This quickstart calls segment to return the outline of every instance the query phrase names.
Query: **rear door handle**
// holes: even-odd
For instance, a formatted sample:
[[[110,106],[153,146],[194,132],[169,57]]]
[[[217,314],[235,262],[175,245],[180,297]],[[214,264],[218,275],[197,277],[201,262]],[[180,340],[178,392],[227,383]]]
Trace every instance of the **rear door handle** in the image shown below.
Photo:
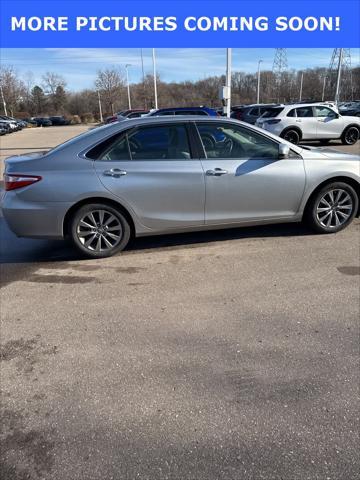
[[[120,178],[120,177],[125,175],[128,173],[125,171],[117,168],[113,168],[115,169],[105,170],[103,173],[104,176],[108,176],[116,178]]]
[[[229,173],[227,172],[229,171],[220,168],[216,168],[213,170],[208,170],[206,171],[206,175],[211,176],[221,176]]]

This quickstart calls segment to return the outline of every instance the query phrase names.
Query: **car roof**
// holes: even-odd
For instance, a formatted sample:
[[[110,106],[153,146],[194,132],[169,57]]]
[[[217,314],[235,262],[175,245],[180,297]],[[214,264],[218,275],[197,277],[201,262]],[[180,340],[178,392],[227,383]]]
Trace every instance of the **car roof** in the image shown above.
[[[295,108],[319,106],[324,106],[328,108],[331,108],[331,105],[330,105],[325,102],[318,102],[314,103],[302,103],[285,105],[286,108]]]
[[[205,110],[209,110],[214,111],[216,110],[205,106],[199,106],[197,107],[173,107],[161,108],[156,110],[157,112],[162,111],[188,111]]]

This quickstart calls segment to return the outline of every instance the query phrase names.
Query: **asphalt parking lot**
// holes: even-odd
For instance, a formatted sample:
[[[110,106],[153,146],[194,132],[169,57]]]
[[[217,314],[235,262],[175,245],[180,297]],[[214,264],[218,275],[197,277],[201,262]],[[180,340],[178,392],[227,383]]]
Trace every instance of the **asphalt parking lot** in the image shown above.
[[[1,220],[1,342],[2,432],[1,467],[4,479],[89,480],[166,480],[353,480],[359,477],[359,309],[360,276],[359,219],[340,234],[317,236],[300,225],[283,225],[137,239],[124,253],[107,260],[83,260],[67,243],[16,239]],[[85,128],[81,126],[28,130],[1,139],[3,156],[60,143]]]

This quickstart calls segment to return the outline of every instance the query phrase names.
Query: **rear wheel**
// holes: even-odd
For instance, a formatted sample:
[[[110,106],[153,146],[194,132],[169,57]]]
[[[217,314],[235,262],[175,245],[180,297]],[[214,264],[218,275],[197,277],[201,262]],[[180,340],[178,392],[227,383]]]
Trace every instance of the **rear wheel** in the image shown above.
[[[316,231],[320,233],[335,233],[347,227],[352,221],[358,209],[358,196],[353,187],[346,183],[342,182],[335,182],[327,185],[314,195],[310,200],[305,213],[305,218],[310,226]]]
[[[82,207],[73,215],[71,223],[71,234],[72,240],[76,247],[83,253],[89,257],[94,258],[103,258],[112,256],[125,248],[130,238],[131,230],[129,224],[123,215],[116,209],[106,204],[87,204]]]
[[[360,133],[360,129],[355,126],[349,126],[344,132],[341,138],[343,144],[346,145],[352,145],[356,144],[359,139]]]
[[[286,131],[281,135],[281,136],[287,141],[296,145],[300,142],[300,135],[298,131],[294,129],[290,129]]]

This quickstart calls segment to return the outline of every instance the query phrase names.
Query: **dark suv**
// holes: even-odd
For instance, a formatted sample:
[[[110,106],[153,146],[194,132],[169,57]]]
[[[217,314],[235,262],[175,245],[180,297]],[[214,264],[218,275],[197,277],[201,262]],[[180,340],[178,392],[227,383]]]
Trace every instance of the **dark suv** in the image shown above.
[[[242,106],[238,106],[240,107],[234,106],[232,109],[231,118],[243,121],[250,124],[255,124],[257,119],[270,108],[276,105],[274,104],[252,104],[254,105]]]

